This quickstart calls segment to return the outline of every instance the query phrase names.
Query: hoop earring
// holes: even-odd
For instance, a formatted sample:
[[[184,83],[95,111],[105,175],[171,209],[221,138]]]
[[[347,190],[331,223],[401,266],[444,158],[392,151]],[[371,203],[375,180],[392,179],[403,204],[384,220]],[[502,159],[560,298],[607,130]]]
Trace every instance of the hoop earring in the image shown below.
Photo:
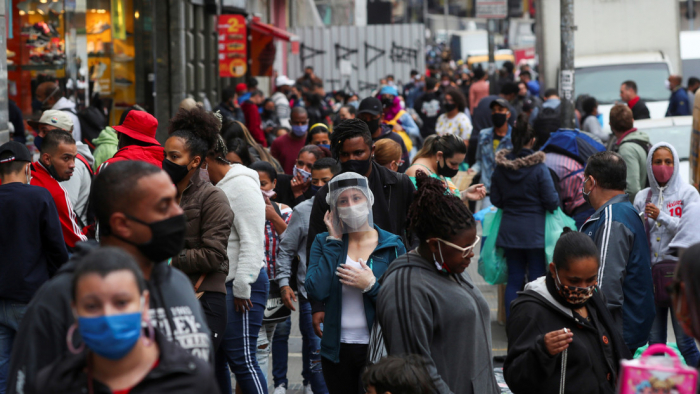
[[[148,335],[142,339],[144,345],[147,346],[151,346],[155,341],[155,334],[154,327],[153,327],[151,319],[148,319],[146,322],[148,331]]]
[[[70,327],[68,331],[66,339],[67,343],[67,346],[69,350],[72,354],[79,354],[83,351],[85,347],[85,343],[84,342],[77,348],[74,347],[72,340],[74,334],[76,329],[78,328],[77,323],[78,322],[74,322]]]

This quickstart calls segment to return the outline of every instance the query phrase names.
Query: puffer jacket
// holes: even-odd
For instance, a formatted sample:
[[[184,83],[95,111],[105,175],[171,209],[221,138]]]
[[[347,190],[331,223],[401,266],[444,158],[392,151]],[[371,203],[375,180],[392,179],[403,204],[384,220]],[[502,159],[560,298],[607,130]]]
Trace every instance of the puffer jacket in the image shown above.
[[[211,291],[226,294],[225,281],[229,268],[229,262],[227,254],[227,245],[234,219],[234,215],[226,195],[223,190],[214,186],[200,177],[200,170],[196,170],[187,187],[183,192],[180,203],[187,218],[187,230],[184,249],[172,259],[172,265],[187,274],[194,286],[201,276],[206,275],[197,291]]]
[[[649,240],[652,265],[665,260],[678,260],[677,256],[673,255],[673,248],[687,248],[692,245],[700,242],[700,234],[695,226],[700,222],[700,195],[696,189],[682,180],[679,174],[680,164],[676,149],[668,143],[662,142],[653,146],[647,158],[647,171],[650,187],[642,190],[635,196],[634,207],[641,214],[649,229]],[[674,158],[674,170],[671,178],[664,187],[660,187],[652,172],[652,158],[655,151],[663,147],[670,149]],[[648,196],[651,202],[661,211],[656,220],[643,216]]]

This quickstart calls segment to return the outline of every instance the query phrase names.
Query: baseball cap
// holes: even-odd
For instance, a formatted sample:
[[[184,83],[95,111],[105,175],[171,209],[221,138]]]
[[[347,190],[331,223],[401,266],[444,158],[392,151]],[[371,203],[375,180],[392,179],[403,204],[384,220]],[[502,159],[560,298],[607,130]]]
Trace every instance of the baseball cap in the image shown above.
[[[247,85],[244,83],[240,83],[236,85],[236,92],[240,93],[248,91],[247,90]]]
[[[11,156],[4,159],[0,159],[0,164],[16,161],[32,162],[32,157],[29,151],[25,145],[16,141],[10,141],[0,146],[0,156],[7,152],[11,152]]]
[[[66,111],[56,110],[47,110],[42,113],[42,115],[38,121],[29,121],[27,122],[35,131],[38,130],[39,125],[43,124],[59,128],[68,132],[72,132],[74,124],[73,121]]]
[[[382,105],[378,98],[372,97],[367,97],[361,101],[358,110],[357,114],[368,113],[375,116],[382,114]]]
[[[494,106],[497,105],[510,110],[510,107],[509,102],[502,98],[497,98],[497,99],[490,103],[489,108],[492,109],[493,109]]]
[[[143,111],[130,111],[121,125],[112,127],[115,131],[122,133],[136,140],[157,145],[161,145],[155,138],[158,125],[157,119],[148,113]]]
[[[284,75],[280,75],[282,76],[278,76],[276,80],[276,85],[277,87],[282,86],[292,86],[296,83],[294,81],[290,79],[286,76]]]

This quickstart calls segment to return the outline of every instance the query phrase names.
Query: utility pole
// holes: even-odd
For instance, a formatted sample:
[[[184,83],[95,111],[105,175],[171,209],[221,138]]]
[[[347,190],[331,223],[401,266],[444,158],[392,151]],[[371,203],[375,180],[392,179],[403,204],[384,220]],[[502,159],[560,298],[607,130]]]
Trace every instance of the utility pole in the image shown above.
[[[575,98],[574,83],[574,32],[576,28],[574,25],[574,0],[561,0],[561,59],[560,74],[561,112],[562,128],[569,129],[575,128],[575,121],[574,102]]]
[[[489,77],[489,94],[493,95],[497,95],[499,93],[498,74],[496,71],[495,56],[495,37],[494,39],[496,20],[494,19],[487,19],[488,43],[488,68],[487,72]]]
[[[689,23],[689,30],[693,31],[694,30],[694,0],[687,0],[687,6],[688,12],[687,12]]]

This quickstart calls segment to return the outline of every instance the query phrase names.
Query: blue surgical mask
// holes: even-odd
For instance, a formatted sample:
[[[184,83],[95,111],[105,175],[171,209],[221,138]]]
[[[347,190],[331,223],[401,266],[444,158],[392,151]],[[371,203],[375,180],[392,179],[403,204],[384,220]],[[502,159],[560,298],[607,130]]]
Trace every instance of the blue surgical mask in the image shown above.
[[[103,357],[112,360],[117,360],[123,358],[133,349],[141,335],[142,325],[142,312],[130,313],[92,317],[78,317],[78,328],[85,344],[90,350]]]
[[[37,135],[34,139],[34,144],[39,151],[41,148],[41,144],[43,139],[41,136]]]
[[[357,101],[353,101],[348,103],[347,104],[355,108],[356,109],[360,108],[359,107],[359,100],[355,100]]]
[[[292,125],[291,129],[294,136],[299,137],[300,137],[304,136],[308,129],[308,124],[304,124],[306,125]]]
[[[330,149],[330,145],[328,144],[321,144],[317,145],[317,146],[331,150]]]
[[[315,185],[311,185],[310,188],[311,191],[313,196],[315,196],[318,191],[319,191],[322,186]]]

